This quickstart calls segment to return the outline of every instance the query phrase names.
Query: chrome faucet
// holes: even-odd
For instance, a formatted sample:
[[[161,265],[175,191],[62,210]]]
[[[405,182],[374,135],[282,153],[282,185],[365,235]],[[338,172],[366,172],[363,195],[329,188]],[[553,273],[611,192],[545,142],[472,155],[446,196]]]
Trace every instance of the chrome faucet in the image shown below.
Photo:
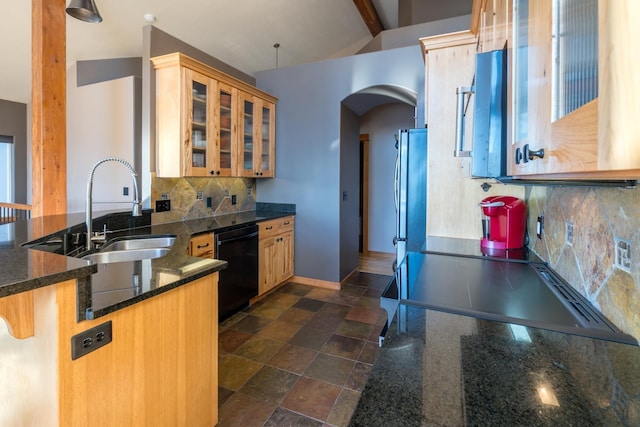
[[[87,233],[86,246],[87,251],[92,249],[92,195],[93,179],[96,168],[103,163],[113,161],[118,162],[126,166],[129,170],[133,179],[134,201],[132,211],[132,216],[142,216],[142,205],[140,200],[136,178],[137,175],[132,165],[123,159],[115,157],[108,157],[95,163],[90,172],[88,177],[86,199],[86,219],[85,217]],[[106,239],[106,228],[104,231],[104,236]]]

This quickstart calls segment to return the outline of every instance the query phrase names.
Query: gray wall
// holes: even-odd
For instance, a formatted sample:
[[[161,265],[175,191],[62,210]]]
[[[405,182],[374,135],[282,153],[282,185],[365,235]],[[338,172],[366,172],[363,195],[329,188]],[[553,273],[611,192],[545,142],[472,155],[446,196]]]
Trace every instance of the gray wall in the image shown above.
[[[14,165],[15,181],[14,185],[15,203],[21,203],[26,204],[30,199],[27,190],[28,186],[27,182],[30,171],[27,160],[27,104],[10,101],[0,100],[0,135],[13,137],[14,151]]]
[[[393,196],[394,190],[393,183],[396,152],[394,134],[397,134],[399,129],[410,128],[414,127],[414,107],[404,104],[385,104],[370,110],[361,116],[360,123],[360,132],[369,135],[369,218],[368,236],[369,243],[368,247],[370,251],[391,253],[395,252],[392,240],[396,233],[395,209]]]
[[[340,223],[340,279],[344,278],[358,267],[359,237],[360,220],[359,215],[359,178],[360,174],[359,155],[360,151],[359,134],[360,117],[348,108],[341,104],[340,133]]]
[[[470,15],[463,15],[431,22],[412,25],[382,32],[360,50],[360,53],[391,49],[410,46],[417,44],[419,38],[456,31],[468,30],[470,22]]]
[[[431,22],[461,15],[466,15],[471,13],[473,0],[398,0],[398,26],[402,27],[425,22]]]
[[[264,71],[255,73],[258,87],[279,97],[276,114],[276,179],[257,181],[257,201],[291,203],[297,204],[295,251],[295,274],[304,277],[335,282],[342,280],[340,263],[341,257],[340,203],[341,197],[340,165],[341,145],[341,101],[352,93],[375,85],[396,85],[418,92],[418,117],[424,117],[424,65],[420,48],[416,42],[414,46],[335,59],[297,66]]]

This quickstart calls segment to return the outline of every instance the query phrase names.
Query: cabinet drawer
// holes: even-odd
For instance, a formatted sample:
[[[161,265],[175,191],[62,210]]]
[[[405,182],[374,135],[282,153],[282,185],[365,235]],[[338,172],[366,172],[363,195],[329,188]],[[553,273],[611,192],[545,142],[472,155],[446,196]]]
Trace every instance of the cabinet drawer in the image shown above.
[[[280,234],[286,232],[294,230],[294,216],[289,216],[281,218],[262,222],[258,224],[259,228],[259,237],[260,239]]]
[[[193,236],[190,241],[189,248],[189,254],[192,256],[208,258],[213,258],[214,250],[213,233],[206,233]]]

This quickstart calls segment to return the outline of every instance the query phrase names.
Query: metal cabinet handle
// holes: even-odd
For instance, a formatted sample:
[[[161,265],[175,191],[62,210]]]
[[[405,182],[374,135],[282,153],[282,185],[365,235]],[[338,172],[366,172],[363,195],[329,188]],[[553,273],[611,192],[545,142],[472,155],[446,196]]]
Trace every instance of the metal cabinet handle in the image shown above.
[[[282,224],[284,225],[289,225],[290,223],[290,221],[287,221]]]
[[[274,227],[271,226],[267,226],[269,227],[265,227],[265,230],[270,230]]]
[[[205,248],[209,247],[209,245],[211,244],[207,243],[204,245],[197,245],[197,249]]]
[[[524,161],[526,162],[530,160],[531,161],[532,161],[536,159],[536,157],[542,159],[544,158],[544,148],[541,148],[537,150],[532,150],[530,149],[528,144],[525,144],[524,149]]]
[[[454,154],[455,157],[470,157],[472,152],[463,150],[464,138],[464,119],[465,99],[465,95],[475,93],[475,86],[469,87],[458,87],[456,90],[457,99],[456,120],[456,136]]]

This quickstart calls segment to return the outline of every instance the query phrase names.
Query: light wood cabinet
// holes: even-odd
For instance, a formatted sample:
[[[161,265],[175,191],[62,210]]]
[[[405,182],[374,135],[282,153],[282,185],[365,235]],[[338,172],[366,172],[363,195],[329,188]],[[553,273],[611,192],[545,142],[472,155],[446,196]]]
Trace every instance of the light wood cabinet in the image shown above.
[[[191,237],[189,244],[188,250],[188,254],[195,257],[212,258],[214,257],[214,233],[205,233],[203,234],[199,234]]]
[[[258,224],[259,228],[259,295],[262,295],[293,276],[294,272],[294,216],[286,217],[262,222]]]
[[[180,53],[151,58],[156,72],[156,118],[157,158],[156,177],[207,176],[270,177],[275,176],[275,110],[276,98],[252,86]]]
[[[640,109],[640,99],[637,95],[640,84],[638,69],[640,54],[636,49],[620,48],[640,36],[640,3],[633,0],[567,0],[556,2],[549,0],[531,1],[513,0],[513,33],[512,136],[508,174],[523,178],[602,178],[635,179],[640,177],[640,123],[637,119],[637,113]]]
[[[478,52],[486,52],[502,49],[506,46],[511,34],[512,12],[512,0],[474,0],[472,7],[471,27],[470,31],[478,36]]]
[[[470,178],[471,172],[471,158],[453,157],[456,126],[456,89],[461,86],[469,86],[473,80],[477,47],[477,37],[468,30],[454,33],[424,38],[420,39],[425,57],[425,73],[426,95],[425,104],[426,116],[425,121],[428,125],[427,180],[427,235],[440,236],[469,239],[480,239],[482,233],[478,203],[484,198],[493,195],[507,195],[523,198],[525,189],[521,186],[507,186],[493,183],[489,191],[485,192],[481,187],[484,181]],[[473,121],[473,97],[472,95],[466,119],[468,123],[467,129],[471,129]]]

